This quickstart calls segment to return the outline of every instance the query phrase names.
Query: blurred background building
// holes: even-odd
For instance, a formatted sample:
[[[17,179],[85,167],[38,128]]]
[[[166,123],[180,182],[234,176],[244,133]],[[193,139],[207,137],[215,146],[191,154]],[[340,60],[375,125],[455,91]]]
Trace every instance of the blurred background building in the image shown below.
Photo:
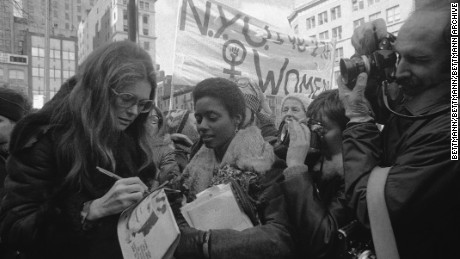
[[[410,14],[415,8],[416,1],[412,0],[403,1],[397,0],[324,0],[302,1],[297,0],[295,8],[288,18],[290,24],[296,34],[305,38],[310,37],[320,40],[336,40],[334,76],[336,79],[339,74],[339,60],[342,58],[348,58],[354,54],[354,49],[350,40],[354,30],[360,25],[366,22],[381,18],[385,20],[389,32],[397,36],[399,29]],[[334,87],[338,87],[337,86],[334,79]]]

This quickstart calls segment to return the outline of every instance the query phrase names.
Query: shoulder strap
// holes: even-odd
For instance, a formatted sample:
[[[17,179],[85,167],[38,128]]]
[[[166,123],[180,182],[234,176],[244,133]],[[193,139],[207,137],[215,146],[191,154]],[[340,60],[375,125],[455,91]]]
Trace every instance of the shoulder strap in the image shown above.
[[[367,203],[369,215],[372,237],[377,257],[377,258],[388,259],[399,259],[396,243],[387,207],[386,205],[384,192],[386,180],[391,167],[382,168],[380,167],[375,167],[372,171],[367,184]]]

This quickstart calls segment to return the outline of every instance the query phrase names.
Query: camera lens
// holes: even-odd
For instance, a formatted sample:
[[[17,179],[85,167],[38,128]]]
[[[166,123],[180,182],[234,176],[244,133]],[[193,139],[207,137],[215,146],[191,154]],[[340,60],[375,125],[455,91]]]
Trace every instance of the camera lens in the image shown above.
[[[341,59],[340,62],[340,71],[342,78],[344,82],[349,88],[353,88],[354,86],[354,82],[360,73],[365,72],[369,72],[366,68],[366,62],[368,63],[369,62],[367,58],[368,57],[363,56],[361,57],[355,57],[351,59]]]

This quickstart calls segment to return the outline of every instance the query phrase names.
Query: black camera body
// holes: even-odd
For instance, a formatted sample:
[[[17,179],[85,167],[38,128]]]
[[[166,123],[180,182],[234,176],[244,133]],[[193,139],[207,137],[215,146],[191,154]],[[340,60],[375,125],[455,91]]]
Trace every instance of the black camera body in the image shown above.
[[[310,148],[309,148],[305,163],[307,165],[310,167],[314,166],[321,156],[321,147],[323,140],[324,133],[324,129],[321,123],[313,121],[314,120],[310,120],[306,123],[309,128],[311,133],[310,144]],[[275,149],[275,153],[280,157],[285,159],[288,147],[290,142],[290,138],[288,130],[288,124],[284,121],[280,123],[278,139]]]
[[[344,58],[340,60],[340,72],[344,83],[351,89],[355,86],[357,77],[360,73],[365,72],[372,78],[380,84],[385,80],[389,82],[393,80],[393,74],[394,74],[397,62],[397,55],[395,51],[393,51],[391,43],[395,41],[396,37],[389,33],[388,36],[384,38],[379,42],[378,49],[369,55],[355,56],[349,59]]]

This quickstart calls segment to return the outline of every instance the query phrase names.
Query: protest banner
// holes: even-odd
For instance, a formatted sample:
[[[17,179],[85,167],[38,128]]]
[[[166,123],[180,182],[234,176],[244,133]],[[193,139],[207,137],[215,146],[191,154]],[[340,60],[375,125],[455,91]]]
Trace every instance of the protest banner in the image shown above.
[[[334,60],[333,54],[334,44],[330,41],[318,41],[312,38],[305,39],[297,36],[288,35],[275,27],[239,11],[211,0],[182,0],[179,9],[178,26],[176,34],[173,85],[186,85],[193,86],[205,78],[214,77],[222,77],[226,78],[245,77],[254,79],[265,94],[269,95],[284,96],[291,93],[304,93],[310,97],[314,97],[322,91],[331,88],[331,83]]]

